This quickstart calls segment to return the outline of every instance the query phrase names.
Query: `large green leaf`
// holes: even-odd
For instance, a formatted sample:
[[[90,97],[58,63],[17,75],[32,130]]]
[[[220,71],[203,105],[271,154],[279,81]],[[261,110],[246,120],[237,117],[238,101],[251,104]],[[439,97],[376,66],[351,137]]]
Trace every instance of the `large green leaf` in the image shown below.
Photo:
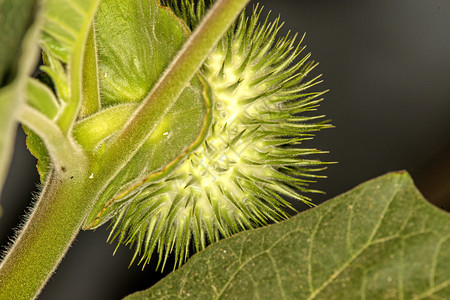
[[[414,186],[410,176],[403,172],[396,172],[374,179],[357,187],[351,191],[282,223],[242,233],[213,245],[191,259],[186,265],[165,278],[148,290],[131,295],[125,299],[344,299],[450,299],[450,215],[426,202]]]
[[[23,92],[26,74],[31,72],[37,57],[36,36],[36,26],[33,26],[36,16],[38,0],[25,0],[21,1],[9,0],[0,0],[0,26],[1,30],[0,39],[0,191],[5,179],[14,143],[14,138],[17,125],[17,114],[20,108],[24,97]]]

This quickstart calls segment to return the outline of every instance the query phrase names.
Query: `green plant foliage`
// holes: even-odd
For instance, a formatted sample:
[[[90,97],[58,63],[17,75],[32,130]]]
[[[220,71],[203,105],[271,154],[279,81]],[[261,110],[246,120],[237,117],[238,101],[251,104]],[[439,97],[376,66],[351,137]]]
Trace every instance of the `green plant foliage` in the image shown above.
[[[60,109],[60,105],[52,90],[38,80],[30,78],[27,83],[26,90],[26,100],[27,104],[43,113],[47,117],[52,120],[55,120]],[[29,150],[34,156],[38,158],[37,167],[40,177],[42,183],[44,183],[50,170],[51,160],[50,156],[42,139],[34,132],[25,126],[22,127],[27,135],[26,143]]]
[[[82,0],[78,1],[70,0],[48,0],[45,7],[44,14],[44,21],[43,31],[41,39],[41,46],[46,53],[45,59],[48,64],[48,68],[43,68],[52,79],[60,101],[65,104],[57,122],[63,133],[69,132],[77,116],[80,106],[82,95],[82,86],[81,81],[84,58],[85,46],[94,16],[101,0]]]
[[[99,5],[95,20],[90,26],[87,22],[82,26],[56,14],[53,2],[48,6],[42,44],[45,51],[43,69],[51,79],[56,93],[56,106],[60,110],[55,121],[61,123],[70,101],[80,101],[80,107],[72,131],[75,139],[90,156],[92,177],[98,177],[100,173],[107,173],[98,166],[103,159],[104,149],[111,143],[113,138],[130,119],[178,50],[187,38],[188,30],[170,10],[158,6],[157,1],[133,1],[129,2],[106,0]],[[147,179],[151,173],[157,172],[161,174],[170,170],[195,144],[199,134],[206,131],[211,118],[207,113],[209,102],[207,91],[200,77],[195,77],[174,103],[167,107],[156,107],[152,113],[159,122],[152,128],[147,128],[141,133],[143,137],[152,132],[145,143],[136,154],[124,153],[124,165],[120,167],[121,172],[112,179],[101,195],[86,222],[86,228],[93,228],[105,222],[111,217],[107,206],[118,196],[139,188]],[[28,128],[27,146],[38,159],[38,167],[43,183],[51,166],[51,159],[43,141]],[[84,29],[87,37],[82,63],[73,60],[80,48],[73,46],[81,41],[80,37],[70,42],[69,36],[59,35],[53,24],[67,23],[64,27],[67,32]],[[46,90],[41,86],[29,93],[28,105],[38,109],[45,104],[35,101],[39,94],[45,94]],[[75,65],[81,63],[80,81],[67,80],[74,74],[64,67],[67,62]],[[73,99],[71,90],[82,89],[82,94],[78,99]],[[67,1],[67,12],[69,8],[77,10],[72,14],[76,14],[81,7]],[[94,2],[87,6],[87,2],[81,6],[91,9]],[[129,162],[126,155],[130,155],[135,157]],[[44,109],[40,109],[41,113],[48,114]],[[36,81],[31,87],[37,87]],[[108,177],[108,173],[99,176]]]
[[[0,39],[0,142],[0,193],[4,182],[9,165],[10,160],[13,147],[17,123],[16,118],[23,102],[24,97],[23,90],[27,73],[31,72],[37,56],[35,56],[37,48],[35,44],[36,36],[36,25],[33,26],[36,16],[38,0],[25,0],[21,1],[9,0],[2,0],[0,3],[0,26],[1,30]]]
[[[186,265],[171,274],[149,289],[129,296],[126,300],[143,299],[449,299],[450,293],[450,215],[429,204],[418,192],[408,174],[398,172],[388,174],[365,183],[346,193],[319,206],[302,213],[286,221],[260,229],[244,232],[210,246],[205,251],[192,257]]]
[[[79,1],[69,0],[47,0],[43,9],[43,26],[40,36],[40,47],[44,49],[43,58],[45,65],[40,67],[46,73],[40,78],[45,78],[45,83],[50,82],[55,94],[47,87],[36,80],[28,80],[26,99],[28,104],[43,114],[53,122],[66,124],[64,131],[68,131],[74,119],[81,101],[80,91],[81,83],[82,58],[84,50],[84,45],[92,20],[100,0],[83,0]],[[24,127],[27,137],[27,146],[30,151],[38,160],[37,166],[42,184],[44,183],[51,168],[52,159],[43,139],[29,128]]]
[[[129,102],[140,102],[148,93],[151,87],[153,87],[171,60],[184,43],[188,35],[187,29],[183,25],[169,10],[158,6],[156,1],[131,1],[107,0],[102,2],[98,9],[94,24],[94,41],[97,52],[98,77],[100,92],[100,101],[102,106],[109,106],[120,103]]]
[[[156,1],[136,1],[126,2],[115,0],[104,0],[100,5],[94,24],[94,40],[98,67],[96,77],[84,80],[98,80],[100,103],[100,111],[78,122],[74,129],[75,137],[85,150],[92,151],[92,172],[94,177],[107,170],[101,169],[103,151],[110,141],[114,142],[114,135],[131,117],[137,105],[132,104],[142,102],[188,36],[188,32],[180,20],[173,15],[167,8],[159,7]],[[148,136],[147,140],[143,143],[130,160],[125,161],[119,173],[112,179],[99,197],[85,224],[85,228],[94,228],[109,220],[117,211],[110,205],[124,198],[128,199],[145,187],[146,182],[162,176],[174,168],[187,153],[197,146],[199,136],[205,133],[210,123],[210,98],[201,77],[194,77],[178,98],[168,107],[155,103],[154,109],[150,113],[157,123],[141,132],[141,136]]]
[[[229,31],[205,62],[202,73],[210,87],[214,97],[213,117],[212,126],[202,144],[169,176],[159,181],[152,182],[142,190],[133,191],[111,203],[109,208],[114,216],[112,239],[118,239],[118,244],[136,244],[135,258],[141,252],[141,262],[148,263],[155,248],[159,252],[159,261],[163,266],[170,252],[174,252],[178,265],[182,264],[189,255],[189,248],[192,243],[196,251],[203,249],[208,242],[213,242],[242,230],[259,226],[288,217],[284,208],[293,208],[282,196],[312,204],[303,193],[312,191],[305,186],[319,176],[311,173],[323,168],[323,163],[305,156],[322,152],[315,149],[305,149],[300,147],[303,141],[312,138],[312,132],[331,126],[323,122],[317,122],[318,117],[304,116],[300,114],[315,110],[323,93],[310,91],[311,87],[318,83],[318,78],[305,79],[314,66],[307,55],[296,62],[303,48],[295,42],[295,37],[276,37],[279,29],[278,19],[273,23],[266,22],[259,23],[260,9],[255,8],[251,17],[247,19],[243,13],[239,21]],[[184,15],[181,11],[175,10],[180,17]],[[194,26],[195,20],[185,22]]]
[[[139,188],[155,172],[162,174],[169,170],[201,140],[210,123],[210,102],[208,91],[201,78],[194,75],[209,49],[245,4],[245,0],[233,1],[231,8],[221,10],[227,12],[222,21],[211,22],[212,32],[203,31],[202,49],[199,55],[185,54],[178,64],[168,65],[185,40],[188,32],[180,21],[166,8],[160,8],[155,0],[135,1],[135,5],[125,6],[136,12],[131,18],[123,11],[115,16],[126,16],[127,21],[142,18],[140,37],[148,37],[154,41],[140,40],[140,45],[149,52],[143,59],[150,58],[155,60],[139,61],[139,57],[133,59],[134,66],[153,68],[149,74],[160,78],[163,71],[168,70],[154,87],[150,87],[142,99],[124,99],[103,105],[85,110],[82,106],[92,103],[85,98],[91,91],[97,100],[105,95],[85,81],[99,79],[98,72],[105,64],[100,51],[94,42],[98,32],[91,29],[99,23],[92,23],[99,1],[49,0],[43,11],[45,22],[41,45],[44,49],[44,70],[51,80],[51,90],[34,80],[28,87],[27,102],[23,106],[18,117],[22,123],[39,136],[38,140],[47,152],[38,149],[38,154],[51,158],[51,172],[41,168],[40,172],[47,173],[44,187],[33,211],[7,255],[0,265],[0,299],[10,299],[15,297],[30,299],[37,295],[69,247],[88,215],[96,200],[112,201],[117,196]],[[106,0],[101,2],[112,9],[123,8],[123,2]],[[162,41],[158,49],[153,48],[161,37],[150,29],[165,33],[166,40]],[[110,112],[121,114],[124,107],[126,111],[119,126],[115,123],[118,119]],[[134,52],[123,48],[115,48],[116,56]],[[127,78],[111,76],[119,88]],[[98,212],[104,216],[107,203],[103,201]],[[100,68],[86,72],[98,59]],[[123,27],[116,33],[113,26],[104,26],[112,30],[112,34],[123,33]],[[107,49],[107,45],[103,43],[101,51]],[[93,220],[97,221],[97,214],[93,213]],[[130,106],[137,108],[130,113]],[[111,60],[113,64],[119,61]]]
[[[97,6],[100,1],[96,0],[47,0],[45,10],[42,43],[46,52],[59,59],[64,63],[70,63],[70,59],[74,54],[76,48],[84,44],[87,30],[90,25],[92,17],[95,12]]]

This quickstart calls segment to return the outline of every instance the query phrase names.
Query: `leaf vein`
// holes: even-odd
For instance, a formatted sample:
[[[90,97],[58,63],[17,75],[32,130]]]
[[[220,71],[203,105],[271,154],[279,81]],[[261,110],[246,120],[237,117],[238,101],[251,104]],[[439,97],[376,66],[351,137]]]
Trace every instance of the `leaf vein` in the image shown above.
[[[420,295],[414,297],[413,299],[416,300],[420,299],[424,299],[428,298],[435,293],[449,286],[450,286],[450,279],[449,279],[445,281],[444,281],[440,284],[435,286],[424,293],[423,293]]]
[[[284,291],[280,274],[279,272],[277,263],[273,256],[268,251],[268,255],[270,259],[273,266],[273,268],[275,272],[279,287],[280,287],[280,292],[282,300],[283,299],[287,299],[285,294]]]
[[[333,281],[360,255],[371,245],[373,239],[381,225],[383,220],[385,217],[393,201],[398,193],[399,188],[398,185],[389,200],[387,200],[387,204],[385,208],[381,214],[379,219],[372,232],[368,240],[355,255],[353,255],[339,268],[335,272],[317,289],[312,293],[308,299],[313,299],[326,287]]]
[[[231,282],[234,278],[240,271],[240,270],[244,268],[244,266],[251,262],[254,259],[266,253],[269,253],[272,248],[280,241],[287,236],[295,232],[300,231],[298,230],[294,230],[286,233],[279,238],[269,247],[265,250],[254,255],[250,257],[246,260],[240,265],[238,267],[231,275],[230,277],[225,284],[221,289],[219,294],[217,295],[215,299],[219,299]],[[247,235],[242,245],[246,244],[247,239],[251,235]],[[241,262],[242,260],[242,251],[243,247],[241,247],[241,252],[239,261]]]
[[[71,7],[81,16],[84,18],[87,16],[87,12],[80,6],[74,1],[66,0],[65,2]]]
[[[312,233],[309,239],[308,261],[308,282],[310,293],[313,293],[314,287],[313,288],[312,275],[312,251],[314,242],[314,238],[323,219],[326,214],[322,214],[319,218],[315,227],[314,228]]]
[[[430,286],[432,289],[435,285],[435,281],[436,271],[438,263],[438,258],[441,251],[442,244],[448,240],[449,236],[445,236],[445,237],[439,240],[438,243],[438,244],[435,249],[435,252],[432,258],[432,263],[430,271]]]
[[[51,16],[47,16],[46,18],[46,22],[54,24],[58,26],[66,32],[68,36],[62,35],[52,30],[46,29],[44,30],[47,32],[51,35],[69,44],[74,44],[77,36],[77,32],[72,28],[65,23],[60,21],[60,20],[55,18]],[[67,37],[70,36],[71,38]]]

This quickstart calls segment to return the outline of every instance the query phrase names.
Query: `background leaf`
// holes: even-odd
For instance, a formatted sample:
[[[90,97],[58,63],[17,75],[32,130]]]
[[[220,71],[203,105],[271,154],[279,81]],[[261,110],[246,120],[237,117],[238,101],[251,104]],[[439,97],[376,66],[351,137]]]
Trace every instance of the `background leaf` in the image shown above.
[[[351,191],[282,223],[242,233],[213,245],[191,259],[185,266],[165,278],[148,290],[131,295],[125,299],[330,299],[449,299],[450,292],[450,215],[427,203],[414,186],[410,176],[402,171],[379,177],[357,187]]]
[[[0,26],[1,30],[0,39],[0,191],[5,179],[11,157],[17,123],[16,118],[17,113],[23,100],[23,93],[25,75],[31,71],[36,58],[37,47],[35,45],[36,33],[35,26],[33,26],[36,16],[38,0],[25,0],[21,1],[7,0],[0,0]]]

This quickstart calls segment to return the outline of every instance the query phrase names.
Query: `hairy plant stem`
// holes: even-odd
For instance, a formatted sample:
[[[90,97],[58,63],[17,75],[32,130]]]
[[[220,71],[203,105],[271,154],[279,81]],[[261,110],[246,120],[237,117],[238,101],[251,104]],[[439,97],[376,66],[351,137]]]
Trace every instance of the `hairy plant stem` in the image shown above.
[[[83,153],[74,153],[70,164],[54,160],[54,168],[38,201],[23,229],[0,266],[0,299],[29,299],[37,296],[69,248],[95,201],[113,174],[117,174],[147,138],[139,135],[143,128],[152,128],[157,120],[148,117],[147,112],[156,108],[164,110],[169,108],[198,69],[207,56],[249,0],[218,0],[195,31],[146,99],[107,150],[105,158],[95,169],[101,173],[93,181],[90,177],[93,161],[89,162]],[[41,117],[32,111],[28,111],[21,116],[24,123],[34,124],[33,118]],[[63,133],[70,133],[69,123],[61,124]],[[57,150],[59,144],[47,145]],[[54,143],[51,138],[46,143]],[[74,112],[72,108],[66,111]],[[53,133],[59,134],[55,129]]]
[[[41,195],[34,209],[16,241],[0,266],[0,299],[31,299],[37,296],[42,288],[65,254],[76,236],[86,215],[89,211],[94,198],[86,196],[86,181],[88,177],[86,173],[86,163],[79,162],[80,168],[71,168],[64,166],[62,168],[53,170]]]
[[[74,163],[74,155],[84,156],[80,147],[70,138],[65,137],[64,134],[58,126],[44,115],[38,111],[25,104],[19,115],[19,119],[23,125],[27,126],[40,136],[47,146],[47,149],[54,162],[58,164],[56,167],[63,167],[67,168],[67,166]],[[84,160],[85,158],[80,158]]]

